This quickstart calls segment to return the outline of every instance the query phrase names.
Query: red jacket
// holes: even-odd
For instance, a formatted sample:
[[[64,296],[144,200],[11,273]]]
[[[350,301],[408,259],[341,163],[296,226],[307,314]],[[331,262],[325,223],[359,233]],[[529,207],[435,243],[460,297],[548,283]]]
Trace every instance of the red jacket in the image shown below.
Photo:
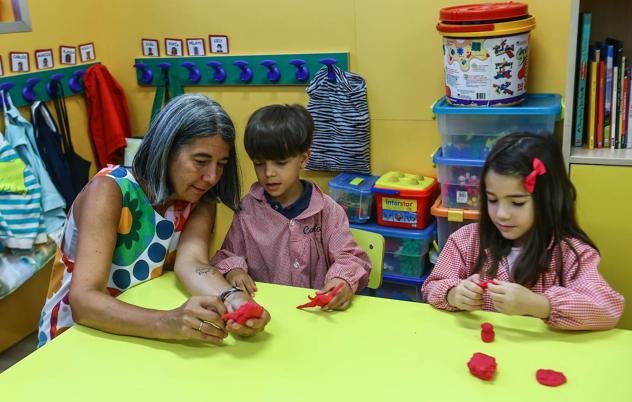
[[[104,65],[96,64],[88,68],[83,78],[85,90],[85,96],[87,101],[90,133],[95,153],[95,162],[98,169],[102,169],[108,164],[117,164],[122,161],[123,151],[126,146],[126,137],[130,137],[131,131],[128,108],[123,89],[112,76]]]

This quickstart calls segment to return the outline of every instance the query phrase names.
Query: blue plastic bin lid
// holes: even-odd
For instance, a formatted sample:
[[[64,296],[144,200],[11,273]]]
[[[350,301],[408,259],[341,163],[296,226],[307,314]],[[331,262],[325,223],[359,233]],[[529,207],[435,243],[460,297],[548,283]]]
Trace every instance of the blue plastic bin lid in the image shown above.
[[[431,223],[425,229],[414,229],[384,226],[378,224],[374,222],[355,224],[356,223],[350,224],[350,227],[362,230],[366,230],[371,232],[378,233],[385,237],[403,238],[407,239],[422,240],[428,239],[434,237],[437,227],[436,221],[433,219]]]
[[[343,190],[348,192],[366,194],[371,194],[371,190],[376,181],[379,179],[379,176],[363,175],[362,174],[348,173],[342,172],[328,182],[329,187],[338,190]]]
[[[513,106],[471,107],[453,106],[448,104],[445,97],[440,98],[434,105],[432,109],[434,114],[439,115],[557,115],[558,121],[561,111],[561,95],[557,94],[534,94],[528,93],[525,100],[517,105]]]
[[[443,150],[439,149],[433,156],[432,160],[435,165],[459,166],[480,167],[484,167],[485,160],[483,159],[451,158],[447,157],[443,157]]]
[[[403,284],[421,286],[429,276],[429,273],[424,274],[419,278],[408,277],[384,272],[383,275],[383,281],[386,282],[398,284]]]

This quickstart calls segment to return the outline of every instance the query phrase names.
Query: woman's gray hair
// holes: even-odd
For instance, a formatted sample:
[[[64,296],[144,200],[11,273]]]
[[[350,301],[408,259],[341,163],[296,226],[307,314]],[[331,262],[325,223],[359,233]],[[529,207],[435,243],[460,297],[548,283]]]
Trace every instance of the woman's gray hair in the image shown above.
[[[240,183],[235,145],[235,130],[233,122],[220,104],[201,94],[185,94],[172,99],[156,117],[151,124],[133,160],[133,171],[136,178],[143,181],[151,201],[155,205],[164,203],[174,190],[169,175],[169,163],[176,158],[183,147],[198,139],[218,135],[229,145],[229,160],[218,183],[203,196],[206,201],[214,201],[219,198],[226,206],[235,211],[239,209],[240,193]]]

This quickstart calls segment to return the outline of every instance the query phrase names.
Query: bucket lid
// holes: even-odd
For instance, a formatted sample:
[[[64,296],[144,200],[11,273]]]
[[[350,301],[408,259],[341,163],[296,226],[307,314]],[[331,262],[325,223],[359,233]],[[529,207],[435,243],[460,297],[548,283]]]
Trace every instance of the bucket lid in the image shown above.
[[[561,95],[557,94],[533,93],[527,93],[525,100],[518,105],[509,107],[497,106],[493,106],[481,108],[467,108],[450,105],[447,101],[445,97],[440,98],[432,107],[432,110],[435,115],[471,115],[494,116],[502,115],[505,116],[523,116],[527,115],[540,116],[555,116],[558,121],[562,111],[562,100]]]
[[[428,226],[423,229],[411,228],[400,228],[380,225],[374,222],[362,223],[349,223],[350,227],[368,231],[380,234],[385,237],[404,238],[404,239],[423,240],[433,238],[437,229],[437,225],[434,219],[433,219]]]
[[[379,177],[377,176],[366,175],[351,173],[346,173],[344,172],[337,175],[337,176],[330,180],[328,184],[330,188],[356,193],[365,194],[370,194],[372,193],[371,189]]]
[[[444,22],[478,22],[504,20],[524,17],[528,15],[528,5],[524,3],[504,2],[506,3],[485,3],[465,5],[442,8],[440,11],[440,19]]]
[[[478,210],[474,210],[454,209],[445,208],[442,204],[442,198],[440,195],[435,201],[431,208],[431,215],[438,217],[444,217],[451,221],[462,222],[465,220],[478,221],[480,214]]]
[[[376,182],[373,188],[373,192],[381,193],[396,194],[404,196],[424,196],[432,193],[437,186],[436,178],[415,175],[398,171],[389,171],[380,177]]]

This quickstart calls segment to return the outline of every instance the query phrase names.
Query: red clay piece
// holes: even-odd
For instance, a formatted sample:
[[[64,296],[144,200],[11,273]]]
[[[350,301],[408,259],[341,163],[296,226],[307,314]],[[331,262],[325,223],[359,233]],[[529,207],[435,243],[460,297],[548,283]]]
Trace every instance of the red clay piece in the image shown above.
[[[486,322],[481,324],[481,337],[482,341],[487,343],[492,342],[494,341],[495,337],[495,333],[493,327],[494,326],[490,323]]]
[[[298,309],[302,309],[308,307],[316,307],[318,306],[322,308],[328,304],[341,289],[345,286],[344,283],[341,283],[328,293],[316,294],[314,297],[308,296],[309,302],[305,304],[295,307]]]
[[[249,301],[241,305],[239,309],[233,312],[224,314],[222,317],[223,321],[232,320],[236,322],[241,325],[244,325],[248,319],[253,318],[262,318],[264,311],[263,307],[252,301]]]
[[[491,356],[481,353],[475,353],[468,362],[467,365],[471,374],[483,380],[488,381],[492,379],[496,371],[497,366],[495,358]]]
[[[566,377],[562,372],[558,372],[553,370],[545,369],[539,369],[536,373],[536,378],[539,383],[546,386],[555,387],[566,383]]]
[[[493,280],[490,280],[479,283],[479,285],[482,289],[486,290],[488,286],[490,283],[495,285],[499,285]]]

